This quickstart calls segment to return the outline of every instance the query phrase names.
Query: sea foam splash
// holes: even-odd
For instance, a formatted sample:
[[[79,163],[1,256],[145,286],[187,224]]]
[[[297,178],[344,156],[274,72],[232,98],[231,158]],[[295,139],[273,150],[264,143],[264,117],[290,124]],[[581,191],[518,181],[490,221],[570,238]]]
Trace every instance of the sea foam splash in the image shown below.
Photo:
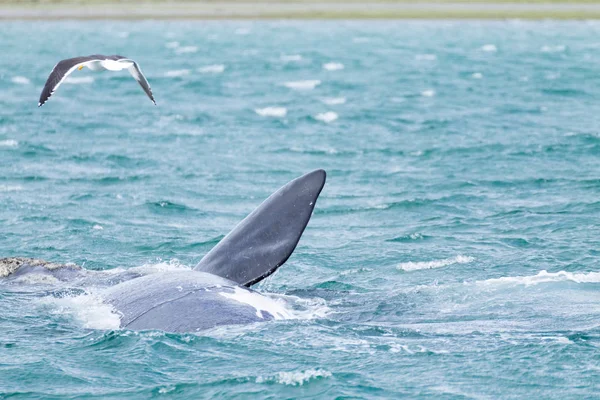
[[[293,54],[295,55],[281,55],[280,58],[282,61],[287,62],[296,62],[301,61],[303,57],[302,56],[298,54]]]
[[[401,263],[397,265],[397,269],[405,271],[413,271],[427,269],[431,269],[440,268],[455,264],[464,264],[472,262],[476,259],[472,258],[474,257],[459,255],[458,256],[451,258],[422,262],[409,262]]]
[[[339,105],[347,103],[345,102],[347,101],[345,97],[334,97],[330,98],[324,98],[321,100],[324,104],[331,105]]]
[[[326,123],[330,123],[338,119],[338,114],[334,112],[329,111],[329,112],[320,113],[314,116],[315,119]]]
[[[342,63],[334,62],[331,62],[323,64],[323,69],[327,70],[328,71],[337,71],[342,70],[344,69],[344,65]]]
[[[220,73],[224,72],[225,68],[225,65],[221,64],[216,64],[212,65],[209,65],[198,69],[198,72],[203,73]]]
[[[29,79],[25,77],[21,76],[16,76],[11,79],[11,80],[13,83],[26,85],[31,83]]]
[[[292,81],[284,83],[284,86],[295,90],[311,90],[321,84],[321,80],[305,80],[301,81]]]
[[[265,117],[285,117],[287,113],[287,109],[284,107],[267,107],[263,108],[259,108],[255,109],[255,112],[259,115]]]
[[[23,187],[18,185],[0,185],[0,192],[14,192],[23,190]]]
[[[266,312],[272,315],[276,320],[287,319],[292,319],[293,315],[289,312],[285,306],[285,304],[275,299],[262,295],[258,293],[243,289],[239,287],[234,287],[234,293],[220,292],[219,295],[250,306],[256,310],[256,316],[264,320],[263,312]]]
[[[190,74],[190,70],[188,69],[182,69],[178,70],[172,70],[168,71],[165,73],[165,77],[180,77],[185,76]]]
[[[115,330],[120,328],[120,317],[111,305],[104,303],[102,297],[95,293],[91,292],[85,292],[87,293],[75,296],[66,296],[58,298],[54,297],[48,297],[41,299],[42,303],[49,304],[55,307],[54,314],[70,316],[82,323],[83,327],[88,329]]]
[[[5,140],[0,141],[0,147],[17,147],[19,144],[19,142],[15,140],[9,139]]]
[[[521,285],[530,286],[542,283],[559,282],[567,282],[569,281],[577,283],[600,283],[600,272],[577,273],[573,273],[565,271],[561,271],[553,273],[542,269],[537,275],[508,277],[495,278],[482,281],[478,281],[475,283],[482,285]]]
[[[332,376],[331,372],[320,369],[310,369],[302,371],[280,372],[272,376],[265,376],[267,377],[260,376],[256,378],[256,383],[266,383],[273,382],[286,385],[295,386],[300,386],[310,381],[311,380],[323,378],[328,378]]]

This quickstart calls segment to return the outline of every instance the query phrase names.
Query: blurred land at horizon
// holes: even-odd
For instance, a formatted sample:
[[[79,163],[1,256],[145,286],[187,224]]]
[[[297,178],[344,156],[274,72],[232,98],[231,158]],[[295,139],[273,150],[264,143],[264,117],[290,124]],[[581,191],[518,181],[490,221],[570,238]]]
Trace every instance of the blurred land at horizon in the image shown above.
[[[376,0],[372,1],[352,0],[231,0],[224,1],[214,0],[18,0],[0,0],[0,19],[6,20],[19,19],[284,19],[288,18],[303,19],[367,19],[371,18],[390,19],[416,18],[425,19],[445,18],[450,19],[600,19],[600,0],[397,0]]]

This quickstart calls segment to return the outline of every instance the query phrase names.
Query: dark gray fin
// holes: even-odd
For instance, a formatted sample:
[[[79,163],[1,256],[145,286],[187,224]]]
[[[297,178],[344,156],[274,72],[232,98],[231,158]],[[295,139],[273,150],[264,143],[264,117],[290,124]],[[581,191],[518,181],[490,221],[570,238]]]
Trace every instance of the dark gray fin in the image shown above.
[[[290,182],[273,194],[241,222],[203,258],[194,269],[217,275],[248,287],[259,282],[273,273],[290,257],[310,219],[318,197],[325,183],[326,175],[325,170],[315,170]]]

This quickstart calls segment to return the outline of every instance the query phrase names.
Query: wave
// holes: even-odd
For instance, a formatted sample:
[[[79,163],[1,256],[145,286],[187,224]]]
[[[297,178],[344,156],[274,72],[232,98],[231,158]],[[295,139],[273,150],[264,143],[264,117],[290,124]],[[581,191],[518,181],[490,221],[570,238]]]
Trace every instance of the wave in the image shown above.
[[[161,200],[159,201],[151,202],[147,202],[146,205],[150,208],[157,211],[161,211],[165,210],[166,211],[183,212],[192,210],[196,210],[183,204],[180,204],[166,200]]]
[[[19,142],[15,140],[9,139],[5,140],[1,140],[0,143],[0,147],[17,147],[19,144]]]
[[[422,262],[408,262],[402,263],[397,266],[397,269],[405,271],[413,271],[427,269],[431,269],[440,268],[455,264],[464,264],[469,263],[475,260],[473,257],[458,255],[458,256],[451,258]]]
[[[165,77],[180,77],[184,76],[189,75],[190,71],[189,69],[182,69],[178,70],[172,70],[168,71],[165,73]]]
[[[345,104],[346,102],[346,98],[344,97],[336,97],[332,98],[324,98],[321,100],[324,104],[331,105],[338,105]]]
[[[28,78],[21,76],[16,76],[11,79],[11,80],[13,83],[26,85],[31,83],[31,82]]]
[[[426,97],[431,97],[435,96],[436,92],[433,90],[432,89],[428,89],[421,92],[421,96]]]
[[[0,192],[9,192],[22,191],[23,189],[23,187],[18,185],[0,185]]]
[[[301,81],[292,81],[284,83],[284,86],[295,90],[311,90],[321,84],[321,80],[305,80]]]
[[[391,242],[409,242],[419,240],[424,240],[429,239],[432,237],[430,236],[424,235],[420,233],[411,233],[413,234],[408,234],[403,236],[395,237],[391,239],[386,240],[386,241]]]
[[[199,68],[198,71],[202,73],[220,73],[224,72],[225,68],[225,65],[221,64],[213,64],[215,65],[210,65],[203,67]]]
[[[338,114],[334,112],[329,111],[329,112],[320,113],[314,116],[315,119],[322,122],[329,123],[333,122],[338,119]]]
[[[293,55],[281,55],[280,58],[282,61],[287,62],[295,62],[300,61],[302,60],[302,56],[297,54]]]
[[[276,383],[293,386],[300,386],[312,380],[327,378],[332,376],[331,372],[321,369],[308,369],[310,370],[285,372],[279,372],[271,376],[260,376],[256,378],[256,383]]]
[[[485,44],[487,45],[483,45],[480,49],[485,52],[495,52],[497,51],[497,47],[493,44]]]
[[[529,286],[536,285],[541,283],[560,282],[591,283],[600,283],[600,272],[577,273],[573,273],[565,271],[561,271],[553,273],[542,269],[538,274],[529,276],[522,276],[494,278],[482,281],[475,282],[480,285],[522,285]]]
[[[177,54],[181,54],[194,53],[198,51],[198,47],[196,46],[185,46],[181,47],[176,47],[175,49],[175,53]]]
[[[255,112],[259,115],[265,117],[285,117],[287,113],[287,109],[284,107],[267,107],[263,108],[259,108],[255,109]]]
[[[323,64],[323,69],[327,70],[328,71],[337,71],[342,70],[344,69],[344,65],[341,63],[334,62],[331,62]]]
[[[68,295],[57,298],[52,296],[43,298],[42,303],[53,305],[55,307],[54,314],[70,316],[82,323],[83,327],[89,329],[112,330],[116,330],[120,328],[120,316],[117,314],[112,306],[104,302],[101,296],[95,293],[91,292],[75,296]]]

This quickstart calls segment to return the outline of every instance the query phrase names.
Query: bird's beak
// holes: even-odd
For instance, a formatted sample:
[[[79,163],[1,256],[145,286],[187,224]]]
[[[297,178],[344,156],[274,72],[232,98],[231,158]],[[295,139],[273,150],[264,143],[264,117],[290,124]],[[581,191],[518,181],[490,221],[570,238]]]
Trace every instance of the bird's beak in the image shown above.
[[[78,67],[78,70],[82,70],[84,66],[85,65],[82,65]]]

